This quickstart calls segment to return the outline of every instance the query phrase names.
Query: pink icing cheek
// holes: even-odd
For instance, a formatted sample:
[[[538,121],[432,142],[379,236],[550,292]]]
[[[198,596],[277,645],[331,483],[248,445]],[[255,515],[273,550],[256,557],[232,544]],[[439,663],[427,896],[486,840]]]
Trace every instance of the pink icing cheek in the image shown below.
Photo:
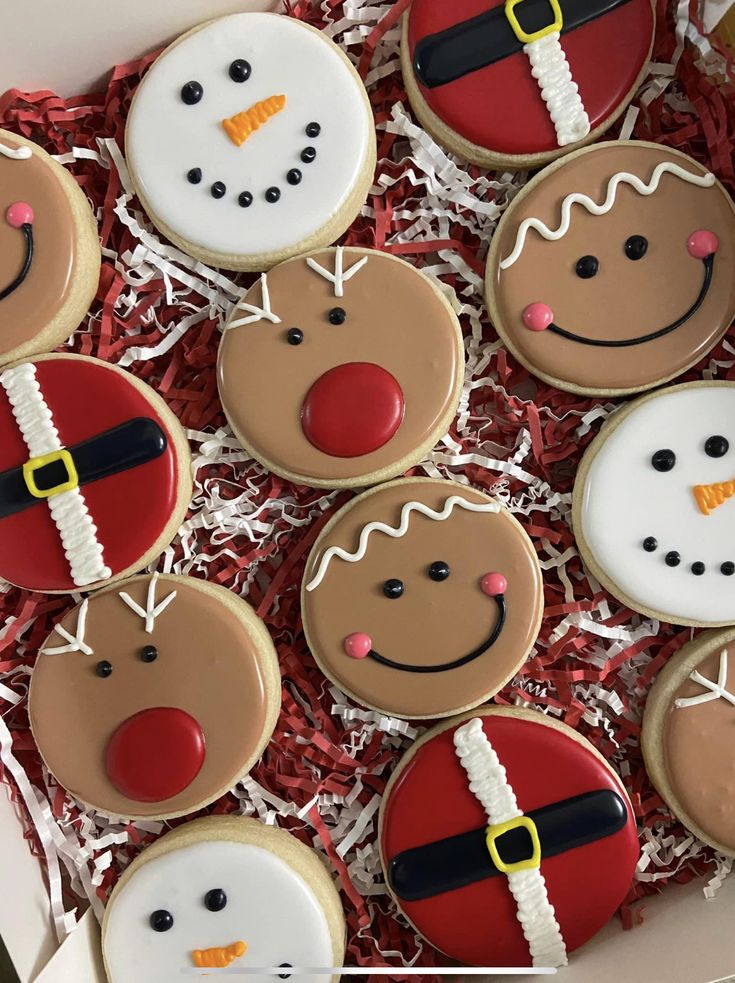
[[[717,252],[719,245],[719,239],[713,232],[703,229],[692,233],[687,242],[687,248],[690,254],[695,258],[702,260]]]
[[[482,591],[489,596],[494,597],[505,594],[507,589],[507,580],[502,574],[495,572],[488,572],[482,578],[480,583]]]
[[[553,312],[549,306],[540,302],[535,302],[526,307],[523,312],[522,316],[524,324],[528,329],[537,332],[545,331],[553,322],[554,317]]]
[[[344,641],[344,648],[347,655],[351,658],[358,660],[366,658],[369,654],[373,646],[371,637],[365,633],[360,632],[356,632],[347,636]]]
[[[34,219],[34,215],[32,207],[26,202],[18,201],[9,206],[6,212],[6,220],[11,227],[19,229],[26,224],[32,224]]]

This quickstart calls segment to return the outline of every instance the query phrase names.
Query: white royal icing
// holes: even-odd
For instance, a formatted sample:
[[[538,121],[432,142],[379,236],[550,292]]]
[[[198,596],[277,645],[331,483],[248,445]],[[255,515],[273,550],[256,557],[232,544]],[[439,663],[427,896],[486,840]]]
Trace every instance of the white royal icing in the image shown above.
[[[238,13],[213,22],[176,45],[157,60],[141,83],[129,118],[126,139],[128,161],[152,210],[167,227],[202,249],[241,256],[286,249],[312,235],[340,210],[363,170],[373,125],[361,86],[332,44],[290,17],[260,13]],[[222,128],[222,121],[276,94],[286,95],[285,107],[270,118],[238,148]],[[182,103],[181,87],[194,79],[205,89],[202,99],[193,106]],[[249,61],[252,75],[243,83],[232,82],[227,70],[237,58]],[[226,195],[217,201],[208,189],[217,180],[226,184]],[[301,150],[312,145],[318,154],[312,164],[300,161]],[[202,168],[202,183],[193,186],[186,180],[189,169]],[[282,192],[279,202],[266,202],[264,192],[274,185]],[[301,184],[291,186],[285,176],[294,167],[302,172]],[[247,208],[239,207],[238,196],[245,191],[252,193],[253,203]],[[313,121],[322,127],[318,137],[307,137],[305,127]]]
[[[709,702],[714,700],[723,699],[735,707],[735,695],[727,690],[728,664],[728,650],[723,650],[720,655],[718,677],[716,681],[708,679],[695,669],[690,674],[690,679],[703,687],[705,692],[689,698],[679,698],[675,700],[675,707],[684,708]]]
[[[58,623],[53,630],[70,644],[43,648],[41,654],[48,655],[54,655],[77,652],[87,655],[93,654],[93,648],[84,641],[89,600],[85,598],[78,610],[76,627],[73,634]]]
[[[471,790],[486,812],[490,825],[499,825],[523,816],[523,812],[519,809],[513,789],[508,781],[506,772],[484,730],[480,718],[475,718],[455,730],[454,737],[456,754],[468,776]],[[528,944],[534,966],[556,967],[568,964],[565,944],[555,917],[555,911],[549,900],[544,878],[539,868],[507,873],[508,886],[517,905],[517,916]]]
[[[12,148],[0,142],[0,155],[10,159],[19,160],[24,160],[29,159],[32,155],[31,147],[25,146],[20,146],[17,148]]]
[[[629,415],[604,439],[591,464],[581,493],[579,534],[608,578],[640,607],[665,614],[676,623],[678,618],[704,623],[735,622],[735,576],[724,576],[720,569],[723,562],[735,562],[735,497],[729,498],[706,515],[701,511],[693,489],[735,479],[735,386],[714,384],[666,390],[635,405]],[[655,470],[651,462],[652,454],[661,449],[671,450],[677,455],[674,468],[666,473]],[[707,455],[704,448],[708,437],[715,435],[727,438],[731,449],[719,459]],[[668,566],[664,558],[668,552],[679,552],[681,559],[679,566]],[[641,543],[650,536],[659,543],[655,552],[646,552]],[[697,577],[690,568],[695,561],[705,563],[705,572]]]
[[[258,846],[212,840],[174,850],[144,864],[130,879],[114,901],[106,928],[104,948],[110,983],[177,983],[206,974],[219,975],[216,971],[194,969],[192,951],[228,946],[237,941],[245,942],[248,950],[230,965],[230,971],[277,967],[289,962],[294,967],[331,967],[334,953],[325,912],[308,884],[278,856]],[[155,932],[148,923],[151,913],[166,909],[173,917],[173,926],[166,932]],[[204,905],[204,896],[212,889],[224,890],[228,904],[220,912],[210,912]],[[256,983],[269,983],[273,978],[258,973],[241,977]],[[299,983],[320,983],[326,978],[310,974],[298,976]]]
[[[582,139],[590,133],[590,121],[582,101],[577,84],[573,80],[570,68],[560,41],[560,32],[552,32],[544,37],[525,45],[523,49],[530,62],[533,76],[537,81],[556,131],[558,146],[566,146]]]
[[[241,299],[235,310],[235,314],[240,311],[247,312],[248,316],[231,319],[225,326],[225,330],[229,330],[268,319],[271,323],[281,323],[281,318],[274,314],[271,308],[269,290],[267,282],[267,276],[264,272],[260,278],[262,301],[262,308]]]
[[[77,487],[45,499],[51,516],[59,532],[74,584],[81,587],[111,577],[111,569],[104,564],[103,548],[97,539],[97,530],[90,516],[81,490]],[[37,380],[35,366],[31,363],[26,363],[5,371],[0,375],[0,382],[8,397],[14,416],[31,457],[43,456],[63,448],[51,411],[46,403]]]
[[[408,530],[412,513],[417,512],[435,521],[443,521],[450,517],[455,507],[459,507],[468,511],[484,513],[496,513],[500,511],[500,504],[492,502],[475,503],[456,495],[448,497],[441,511],[436,511],[420,502],[412,501],[403,505],[398,526],[392,527],[383,522],[375,521],[366,524],[360,532],[357,550],[351,553],[338,546],[329,547],[323,554],[315,575],[306,586],[306,591],[312,591],[323,581],[333,557],[337,557],[348,562],[357,562],[365,557],[370,537],[374,533],[379,532],[394,538],[402,538]]]
[[[144,620],[146,633],[152,633],[154,629],[156,618],[160,616],[177,595],[177,591],[173,590],[164,598],[156,604],[156,588],[160,573],[155,572],[149,581],[146,600],[146,609],[142,608],[128,593],[122,591],[118,592],[122,601]]]
[[[500,264],[500,270],[508,269],[520,258],[529,231],[533,229],[548,241],[556,241],[566,236],[571,224],[571,212],[573,204],[578,204],[595,216],[601,216],[611,211],[616,201],[618,190],[621,185],[629,186],[642,196],[650,196],[656,192],[664,174],[672,175],[698,187],[711,187],[715,182],[715,175],[708,173],[703,175],[695,174],[672,162],[666,161],[656,165],[650,180],[646,183],[637,176],[628,172],[619,172],[612,176],[607,185],[606,196],[602,204],[595,203],[589,196],[579,193],[571,193],[562,201],[560,225],[555,229],[551,229],[542,221],[534,216],[524,220],[519,227],[513,251]]]
[[[344,296],[344,284],[359,272],[368,262],[368,257],[364,257],[353,264],[346,272],[343,268],[343,247],[339,246],[335,252],[335,268],[334,273],[325,269],[312,257],[307,257],[306,261],[308,266],[334,286],[334,297],[340,297]]]

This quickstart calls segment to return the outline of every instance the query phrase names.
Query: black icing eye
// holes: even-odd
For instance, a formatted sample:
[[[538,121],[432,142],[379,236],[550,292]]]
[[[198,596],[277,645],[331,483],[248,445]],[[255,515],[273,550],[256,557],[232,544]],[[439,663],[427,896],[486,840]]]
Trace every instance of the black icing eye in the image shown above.
[[[167,931],[173,927],[174,920],[172,915],[168,910],[160,909],[153,912],[150,917],[149,922],[152,929],[157,932],[163,932]]]
[[[241,207],[246,208],[252,204],[253,200],[253,196],[249,191],[245,191],[240,194],[238,198],[238,202]]]
[[[288,171],[287,176],[287,180],[290,185],[295,186],[301,182],[302,178],[302,174],[300,170],[296,168],[293,168]]]
[[[146,663],[150,663],[156,660],[158,656],[157,649],[151,645],[142,647],[140,654],[141,660]]]
[[[723,456],[729,451],[729,441],[724,437],[720,435],[715,435],[708,438],[705,444],[705,452],[709,457],[718,458]]]
[[[321,131],[321,127],[319,123],[315,122],[311,122],[305,127],[305,132],[308,137],[312,139],[318,137]]]
[[[252,71],[250,63],[243,59],[237,59],[232,62],[229,67],[229,75],[232,80],[237,83],[245,82],[250,76]]]
[[[404,594],[404,585],[402,581],[398,579],[388,579],[383,586],[383,592],[386,597],[390,599],[398,599]]]
[[[110,676],[113,670],[112,664],[106,660],[102,660],[96,664],[95,669],[96,674],[102,678],[106,678]]]
[[[330,310],[328,316],[329,322],[334,325],[340,325],[345,322],[347,315],[345,310],[340,307],[335,307]]]
[[[636,261],[642,259],[646,254],[648,246],[648,241],[645,237],[638,235],[633,235],[626,240],[624,248],[626,256],[631,260]]]
[[[654,469],[660,472],[666,472],[670,471],[674,468],[676,461],[676,455],[671,449],[662,449],[657,451],[652,455],[651,462]]]
[[[443,561],[435,561],[429,568],[428,573],[431,580],[439,582],[446,580],[450,574],[450,569],[447,563]]]
[[[202,172],[201,168],[196,167],[189,170],[187,174],[187,179],[190,183],[195,185],[200,183],[202,179]]]
[[[594,277],[599,271],[599,261],[595,256],[587,255],[582,257],[577,261],[576,268],[576,272],[577,276],[583,279],[589,279]]]
[[[290,979],[292,974],[290,973],[279,973],[278,976],[279,979]],[[292,968],[292,964],[285,962],[280,964],[279,968],[288,969]]]
[[[227,897],[225,893],[222,889],[212,889],[207,892],[204,899],[205,906],[209,911],[218,912],[224,909],[227,903]]]
[[[265,193],[266,200],[270,203],[274,203],[278,202],[281,196],[280,190],[277,187],[273,186],[269,187]]]
[[[303,149],[300,156],[302,162],[306,163],[310,163],[314,161],[316,157],[316,149],[310,146]]]
[[[202,85],[197,81],[189,81],[181,88],[181,100],[187,105],[194,105],[200,102],[203,96],[204,91]]]
[[[299,328],[291,327],[287,333],[287,340],[289,344],[295,346],[299,345],[303,342],[304,338],[303,332]]]

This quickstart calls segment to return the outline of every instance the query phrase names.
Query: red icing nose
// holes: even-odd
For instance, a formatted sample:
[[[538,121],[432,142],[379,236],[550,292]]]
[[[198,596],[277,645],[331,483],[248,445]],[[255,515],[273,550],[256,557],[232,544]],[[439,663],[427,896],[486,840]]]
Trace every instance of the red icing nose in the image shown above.
[[[130,799],[142,802],[155,802],[167,799],[183,791],[199,773],[205,757],[205,740],[203,731],[195,719],[183,710],[169,707],[158,707],[141,711],[126,719],[114,732],[107,747],[106,766],[108,777],[117,790]]]
[[[311,387],[302,405],[302,427],[305,435],[313,446],[331,456],[346,458],[362,456],[381,448],[393,437],[402,422],[405,410],[403,393],[397,381],[388,371],[372,363],[354,362],[337,366],[324,373]]]

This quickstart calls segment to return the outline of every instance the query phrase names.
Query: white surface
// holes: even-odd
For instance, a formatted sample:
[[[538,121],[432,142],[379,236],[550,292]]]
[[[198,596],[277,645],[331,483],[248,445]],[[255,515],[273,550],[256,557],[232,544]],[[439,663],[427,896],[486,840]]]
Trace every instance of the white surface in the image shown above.
[[[705,0],[703,10],[703,16],[704,26],[706,31],[712,31],[733,5],[735,0]]]

